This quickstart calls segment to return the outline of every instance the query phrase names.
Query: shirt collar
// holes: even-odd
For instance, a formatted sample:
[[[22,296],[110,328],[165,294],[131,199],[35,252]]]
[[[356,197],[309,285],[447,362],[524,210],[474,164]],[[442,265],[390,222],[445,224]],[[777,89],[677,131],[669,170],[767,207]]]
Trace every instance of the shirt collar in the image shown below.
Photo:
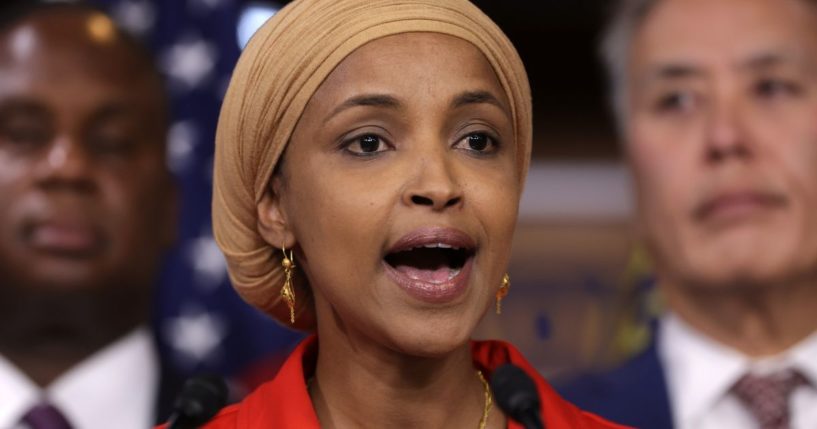
[[[790,350],[789,354],[789,358],[793,366],[799,370],[808,380],[810,384],[813,388],[817,388],[817,359],[814,357],[817,356],[817,329],[811,335],[807,337]]]
[[[44,397],[56,406],[74,426],[88,429],[109,428],[115,422],[116,427],[122,429],[143,429],[151,427],[154,423],[155,405],[159,374],[157,353],[147,328],[139,328],[95,353],[78,364],[57,379],[43,391],[8,361],[0,357],[0,396],[3,402],[0,406],[0,428],[13,427],[28,410]]]
[[[686,323],[675,314],[669,313],[663,317],[659,326],[658,351],[665,368],[670,400],[675,411],[676,422],[681,427],[696,427],[695,422],[701,418],[721,401],[736,382],[747,372],[762,374],[789,368],[796,368],[807,378],[812,386],[817,387],[817,337],[817,330],[788,350],[776,356],[759,359],[753,359],[702,334]]]
[[[8,360],[0,355],[0,428],[10,428],[15,426],[26,412],[37,402],[40,395],[40,389],[20,371]]]
[[[155,407],[154,399],[158,390],[158,359],[149,332],[144,328],[140,328],[102,349],[73,368],[50,385],[47,392],[49,399],[63,411],[76,427],[89,428],[108,428],[114,421],[119,429],[141,429],[151,427],[154,421]]]
[[[226,407],[215,419],[213,426],[220,427],[219,422],[225,422],[224,427],[253,428],[319,428],[320,426],[307,389],[306,381],[314,374],[318,351],[317,336],[310,336],[298,345],[285,362],[273,380],[262,385],[238,404]],[[624,429],[624,427],[607,422],[596,416],[583,412],[560,397],[539,374],[533,366],[509,342],[490,341],[472,341],[470,345],[474,366],[483,371],[487,379],[496,368],[506,363],[513,363],[529,376],[536,387],[541,403],[540,410],[545,426],[551,428],[564,428],[568,427]],[[508,421],[508,429],[521,429],[522,425],[514,421]]]
[[[695,422],[701,418],[720,401],[734,384],[749,368],[749,359],[733,349],[720,344],[698,332],[675,315],[670,313],[664,316],[659,326],[658,353],[664,365],[670,399],[676,423],[679,427],[696,427]]]

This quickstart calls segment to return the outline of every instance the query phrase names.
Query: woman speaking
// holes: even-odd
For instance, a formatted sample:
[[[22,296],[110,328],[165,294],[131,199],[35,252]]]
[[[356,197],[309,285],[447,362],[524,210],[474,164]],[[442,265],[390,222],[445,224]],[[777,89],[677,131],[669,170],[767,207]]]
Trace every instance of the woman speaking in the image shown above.
[[[227,92],[218,125],[214,179],[213,218],[215,238],[226,256],[232,282],[242,298],[289,326],[315,332],[293,352],[274,379],[215,417],[206,428],[518,428],[495,406],[486,380],[500,364],[515,363],[535,379],[547,428],[609,428],[616,427],[561,400],[512,346],[498,341],[472,342],[469,338],[483,314],[497,306],[509,287],[507,267],[520,196],[531,151],[531,101],[525,69],[511,43],[494,23],[467,0],[295,0],[259,29],[241,56]]]

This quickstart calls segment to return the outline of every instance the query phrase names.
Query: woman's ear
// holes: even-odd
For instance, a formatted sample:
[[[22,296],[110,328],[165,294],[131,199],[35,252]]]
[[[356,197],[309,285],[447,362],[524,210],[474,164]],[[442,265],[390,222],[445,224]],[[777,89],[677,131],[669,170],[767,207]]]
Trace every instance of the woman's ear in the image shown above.
[[[257,206],[258,226],[258,230],[262,238],[272,246],[276,248],[280,247],[291,248],[295,242],[295,238],[287,221],[287,218],[282,206],[280,195],[280,183],[278,178],[274,177],[261,200]]]

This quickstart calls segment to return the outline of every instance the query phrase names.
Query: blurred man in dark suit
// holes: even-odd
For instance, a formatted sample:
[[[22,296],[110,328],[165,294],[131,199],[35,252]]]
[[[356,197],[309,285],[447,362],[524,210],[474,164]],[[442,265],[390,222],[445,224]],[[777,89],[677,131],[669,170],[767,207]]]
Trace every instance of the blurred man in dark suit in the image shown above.
[[[629,0],[622,3],[607,35],[605,51],[614,87],[615,104],[637,190],[640,234],[652,256],[659,286],[669,311],[659,320],[654,341],[647,351],[615,371],[582,378],[562,388],[567,399],[611,419],[645,428],[713,429],[718,428],[817,428],[817,0]]]
[[[75,5],[38,5],[31,2],[5,2],[0,8],[0,427],[141,429],[168,416],[156,408],[162,368],[147,326],[152,285],[164,252],[175,238],[175,187],[165,164],[166,106],[162,83],[147,53],[118,29],[108,17],[92,9]]]

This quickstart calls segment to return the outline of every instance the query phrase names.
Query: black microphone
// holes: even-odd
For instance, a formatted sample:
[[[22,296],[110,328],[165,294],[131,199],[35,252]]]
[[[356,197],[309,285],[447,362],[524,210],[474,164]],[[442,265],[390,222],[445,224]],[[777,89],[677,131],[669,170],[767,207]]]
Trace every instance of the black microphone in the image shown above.
[[[540,400],[535,383],[522,369],[512,364],[505,364],[494,371],[490,385],[498,405],[506,415],[520,423],[527,429],[545,429],[540,413]]]
[[[225,405],[227,397],[227,388],[225,383],[220,377],[212,375],[199,375],[186,380],[174,403],[173,411],[168,421],[167,429],[196,429],[211,419]]]

